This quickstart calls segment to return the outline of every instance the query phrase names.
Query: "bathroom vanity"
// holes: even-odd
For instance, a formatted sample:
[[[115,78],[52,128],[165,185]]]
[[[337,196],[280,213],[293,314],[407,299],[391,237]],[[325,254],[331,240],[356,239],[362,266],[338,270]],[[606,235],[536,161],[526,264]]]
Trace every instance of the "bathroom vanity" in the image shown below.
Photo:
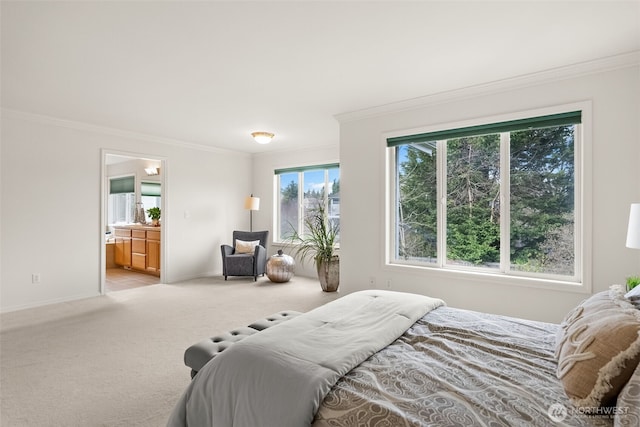
[[[140,225],[129,225],[125,226],[117,226],[113,227],[115,237],[114,260],[116,265],[159,276],[160,274],[160,254],[161,232],[159,227]]]

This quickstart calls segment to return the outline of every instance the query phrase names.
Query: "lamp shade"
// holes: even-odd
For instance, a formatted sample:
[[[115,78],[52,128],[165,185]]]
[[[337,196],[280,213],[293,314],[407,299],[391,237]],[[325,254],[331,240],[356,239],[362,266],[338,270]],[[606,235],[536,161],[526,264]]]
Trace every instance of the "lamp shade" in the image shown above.
[[[627,237],[626,243],[626,247],[640,249],[640,203],[635,203],[631,205],[629,217]]]
[[[259,207],[260,199],[252,195],[248,197],[245,200],[244,208],[248,210],[254,211],[258,211]]]

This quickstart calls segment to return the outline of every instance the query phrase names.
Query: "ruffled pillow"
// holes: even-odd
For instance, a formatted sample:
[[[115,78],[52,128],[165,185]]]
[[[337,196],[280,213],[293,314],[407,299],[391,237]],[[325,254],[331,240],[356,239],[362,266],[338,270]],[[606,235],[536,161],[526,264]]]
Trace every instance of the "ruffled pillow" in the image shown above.
[[[556,356],[558,361],[557,376],[562,382],[566,393],[574,405],[588,412],[588,408],[596,408],[613,404],[618,394],[632,375],[640,360],[640,310],[636,309],[624,296],[624,292],[621,286],[615,285],[608,290],[594,295],[583,302],[567,315],[561,325],[556,348]]]

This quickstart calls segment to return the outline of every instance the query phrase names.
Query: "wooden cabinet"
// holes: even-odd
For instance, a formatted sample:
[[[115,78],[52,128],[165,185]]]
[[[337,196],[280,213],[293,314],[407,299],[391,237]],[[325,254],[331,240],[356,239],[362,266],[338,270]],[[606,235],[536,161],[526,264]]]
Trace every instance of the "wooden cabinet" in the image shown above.
[[[132,236],[132,242],[131,246],[132,256],[132,260],[131,267],[137,270],[146,270],[146,230],[135,229],[131,230]]]
[[[117,265],[127,267],[131,267],[131,230],[127,229],[123,229],[115,228],[115,238],[114,261]]]
[[[160,231],[147,231],[146,242],[146,269],[151,273],[160,273]]]
[[[116,238],[115,247],[115,263],[121,266],[128,267],[140,271],[160,276],[160,248],[161,234],[160,230],[150,227],[139,228],[115,227],[115,234]]]
[[[131,266],[133,269],[140,270],[145,270],[146,268],[146,254],[132,253],[132,259]]]

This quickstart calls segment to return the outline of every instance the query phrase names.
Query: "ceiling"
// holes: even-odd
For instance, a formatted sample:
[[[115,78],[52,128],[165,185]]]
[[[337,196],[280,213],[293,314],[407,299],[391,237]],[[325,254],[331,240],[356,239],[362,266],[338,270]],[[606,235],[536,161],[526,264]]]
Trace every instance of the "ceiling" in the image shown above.
[[[503,1],[333,1],[226,1],[143,1],[119,2],[1,1],[2,108],[82,122],[201,145],[257,153],[273,150],[290,150],[338,144],[339,128],[335,115],[500,80],[633,51],[640,50],[640,1]],[[251,131],[269,131],[277,134],[270,145],[259,145],[250,138]]]

